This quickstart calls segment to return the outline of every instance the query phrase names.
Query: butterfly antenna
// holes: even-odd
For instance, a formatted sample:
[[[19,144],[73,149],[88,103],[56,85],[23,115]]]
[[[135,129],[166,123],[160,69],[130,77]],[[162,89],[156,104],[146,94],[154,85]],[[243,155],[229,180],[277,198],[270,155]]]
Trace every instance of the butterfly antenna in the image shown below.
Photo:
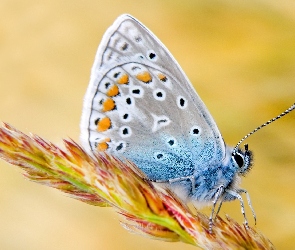
[[[245,136],[238,142],[233,151],[234,152],[236,152],[240,144],[247,138],[251,135],[253,134],[262,128],[268,125],[284,116],[289,113],[293,110],[295,109],[295,102],[293,105],[279,115],[275,117],[268,121],[256,128]]]

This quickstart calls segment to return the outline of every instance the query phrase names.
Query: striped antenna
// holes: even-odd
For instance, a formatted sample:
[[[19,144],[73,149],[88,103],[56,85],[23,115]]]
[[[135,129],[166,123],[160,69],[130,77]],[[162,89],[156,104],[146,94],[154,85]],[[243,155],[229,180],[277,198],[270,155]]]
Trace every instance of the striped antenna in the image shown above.
[[[293,110],[295,109],[295,102],[293,105],[279,115],[275,117],[263,124],[256,128],[241,139],[238,143],[233,150],[233,152],[236,152],[241,143],[247,138],[251,135],[253,134],[262,128],[268,125],[284,116],[289,113]]]

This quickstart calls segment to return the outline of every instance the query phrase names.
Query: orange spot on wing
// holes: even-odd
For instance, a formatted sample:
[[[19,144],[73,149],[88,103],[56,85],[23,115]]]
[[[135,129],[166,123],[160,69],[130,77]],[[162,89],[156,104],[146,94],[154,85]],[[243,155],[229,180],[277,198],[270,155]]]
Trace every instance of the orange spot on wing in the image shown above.
[[[159,72],[158,77],[161,81],[166,82],[167,80],[167,78],[164,74],[160,73]]]
[[[103,118],[98,121],[97,128],[98,132],[102,132],[108,130],[111,126],[111,122],[110,118],[106,117]]]
[[[145,83],[148,83],[152,81],[152,78],[149,72],[147,71],[143,71],[145,72],[142,72],[136,75],[136,78],[141,81]]]
[[[127,74],[124,74],[116,81],[120,84],[128,84],[129,82],[129,78]]]
[[[107,99],[103,102],[103,110],[102,108],[103,112],[105,112],[110,111],[114,109],[115,107],[115,103],[113,99],[109,98]]]
[[[107,142],[110,142],[110,138],[107,138],[102,141],[103,142],[98,143],[97,148],[98,151],[104,151],[108,149],[109,145],[108,146]]]
[[[111,97],[115,96],[119,94],[119,90],[118,86],[114,85],[107,91],[107,95]]]

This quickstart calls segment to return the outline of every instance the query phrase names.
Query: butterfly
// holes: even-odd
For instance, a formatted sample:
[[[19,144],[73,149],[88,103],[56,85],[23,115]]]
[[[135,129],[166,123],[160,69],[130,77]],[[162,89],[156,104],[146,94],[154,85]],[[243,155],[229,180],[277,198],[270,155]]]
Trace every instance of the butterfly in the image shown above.
[[[84,147],[88,152],[107,152],[120,158],[131,160],[151,181],[165,183],[185,202],[192,202],[197,205],[204,204],[213,204],[210,220],[210,231],[212,227],[215,206],[219,202],[218,213],[222,203],[226,201],[239,200],[247,227],[248,223],[244,210],[244,204],[241,194],[245,193],[255,220],[256,216],[251,204],[249,195],[246,190],[239,188],[240,179],[248,173],[252,166],[252,154],[247,145],[242,149],[238,148],[244,137],[234,149],[226,145],[213,118],[173,56],[155,35],[135,18],[127,14],[119,16],[112,26],[106,31],[98,48],[91,74],[90,82],[84,100],[81,122],[81,140]]]

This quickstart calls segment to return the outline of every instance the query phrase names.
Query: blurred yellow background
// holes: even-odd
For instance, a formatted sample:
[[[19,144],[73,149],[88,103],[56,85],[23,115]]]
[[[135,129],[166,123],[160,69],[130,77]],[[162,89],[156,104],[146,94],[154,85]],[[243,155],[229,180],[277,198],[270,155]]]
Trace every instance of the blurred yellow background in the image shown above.
[[[274,0],[226,0],[222,1],[204,0],[162,0],[127,0],[123,1],[115,0],[74,0],[70,1],[46,0],[2,0],[0,11],[0,120],[8,122],[22,131],[35,133],[60,145],[62,138],[70,137],[77,141],[79,137],[79,123],[83,99],[97,47],[104,32],[121,13],[130,13],[152,30],[169,49],[185,71],[216,121],[227,144],[234,146],[244,135],[257,126],[289,107],[295,101],[295,4],[293,0],[278,1]],[[182,243],[165,243],[130,234],[119,225],[117,214],[111,208],[96,208],[72,199],[58,191],[25,180],[17,168],[0,160],[0,249],[120,249],[187,250],[196,248]],[[278,249],[292,249],[295,239],[295,111],[286,117],[249,138],[247,142],[255,154],[255,166],[248,176],[243,179],[242,187],[249,191],[258,217],[257,228],[267,236]],[[227,214],[242,223],[239,201],[235,201],[224,205],[220,214],[223,218]],[[252,226],[254,222],[248,205],[246,211]]]

